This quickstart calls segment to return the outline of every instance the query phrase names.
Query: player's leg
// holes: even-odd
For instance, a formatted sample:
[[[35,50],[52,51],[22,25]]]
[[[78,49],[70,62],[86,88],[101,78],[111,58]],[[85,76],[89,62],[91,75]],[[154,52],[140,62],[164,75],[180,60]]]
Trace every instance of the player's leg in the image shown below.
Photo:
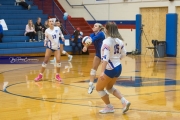
[[[116,97],[120,100],[121,100],[121,102],[123,106],[123,110],[121,111],[124,113],[128,111],[129,109],[129,107],[131,103],[123,97],[123,96],[118,89],[117,89],[113,86],[117,80],[121,73],[122,69],[121,65],[117,66],[116,69],[115,67],[113,71],[107,70],[106,69],[105,74],[107,74],[109,76],[113,74],[113,73],[116,74],[114,78],[112,78],[112,80],[107,84],[106,89],[108,93],[114,95]]]
[[[90,79],[88,92],[90,95],[93,91],[94,87],[93,83],[96,76],[96,72],[98,68],[98,66],[99,66],[101,61],[100,57],[96,56],[95,55],[93,62],[93,66],[90,72]]]
[[[36,82],[41,80],[43,76],[43,74],[45,70],[50,57],[51,57],[52,51],[52,50],[47,48],[45,53],[45,57],[43,62],[42,65],[40,73],[35,79]]]
[[[73,56],[68,54],[64,49],[64,44],[60,44],[60,48],[62,48],[62,54],[64,54],[68,56],[69,60],[67,61],[71,61],[73,57]]]
[[[98,112],[105,114],[106,113],[110,113],[114,112],[114,108],[113,107],[110,103],[109,96],[105,90],[104,89],[112,79],[113,78],[108,77],[105,73],[103,76],[104,79],[98,78],[97,84],[96,85],[96,89],[99,95],[106,105],[104,109],[103,109]]]
[[[56,59],[56,77],[55,75],[56,80],[61,81],[60,74],[59,76],[61,64],[60,60],[61,54],[60,50],[56,50],[58,51],[55,51],[54,55]]]

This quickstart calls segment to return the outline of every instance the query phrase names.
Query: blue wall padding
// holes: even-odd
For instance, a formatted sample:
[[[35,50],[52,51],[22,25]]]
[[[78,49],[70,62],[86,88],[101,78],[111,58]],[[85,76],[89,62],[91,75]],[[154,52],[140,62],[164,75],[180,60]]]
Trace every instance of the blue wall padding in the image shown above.
[[[166,17],[166,52],[167,56],[172,57],[176,57],[177,53],[177,14],[175,13],[170,13],[172,14],[167,14]]]
[[[137,14],[136,17],[136,49],[139,50],[137,51],[141,53],[141,36],[140,38],[141,28],[142,22],[141,18],[142,18],[141,14]]]

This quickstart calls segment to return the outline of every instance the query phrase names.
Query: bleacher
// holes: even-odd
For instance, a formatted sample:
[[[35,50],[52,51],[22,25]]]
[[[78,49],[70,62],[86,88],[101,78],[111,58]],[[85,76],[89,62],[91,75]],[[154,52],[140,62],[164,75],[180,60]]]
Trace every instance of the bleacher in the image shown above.
[[[4,31],[3,43],[0,43],[0,55],[4,55],[11,54],[9,55],[16,54],[31,54],[44,53],[46,48],[44,47],[44,43],[42,42],[29,42],[29,38],[26,36],[24,36],[25,28],[26,24],[27,24],[29,19],[32,19],[34,24],[37,20],[37,17],[41,17],[42,21],[42,24],[44,24],[44,21],[47,20],[48,16],[47,14],[43,14],[43,11],[38,9],[38,8],[35,4],[34,6],[32,1],[25,1],[32,6],[30,10],[27,10],[20,6],[15,6],[15,0],[7,0],[9,1],[0,0],[0,19],[4,19],[7,25],[8,29],[9,30]],[[72,47],[70,46],[65,46],[64,49],[68,52],[72,51]],[[65,35],[65,39],[69,39],[70,36],[69,35]],[[36,39],[37,41],[37,36]]]

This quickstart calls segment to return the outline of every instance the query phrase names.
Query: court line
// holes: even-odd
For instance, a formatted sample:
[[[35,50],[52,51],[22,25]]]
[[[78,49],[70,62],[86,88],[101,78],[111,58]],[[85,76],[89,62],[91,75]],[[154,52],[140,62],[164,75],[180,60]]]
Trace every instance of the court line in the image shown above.
[[[176,89],[178,90],[169,90],[156,92],[148,93],[139,94],[129,95],[125,95],[123,96],[129,97],[133,96],[146,95],[155,94],[165,92],[169,92],[180,91],[180,89]],[[12,92],[8,92],[7,89],[8,88],[15,85],[25,83],[27,82],[18,82],[20,83],[15,83],[7,86],[5,90],[5,92],[11,93]],[[61,83],[64,85],[76,87],[80,88],[84,88],[86,89],[88,88],[84,87],[73,85]],[[61,99],[64,100],[84,100],[82,99]],[[100,99],[98,98],[84,98],[87,99]],[[46,98],[49,99],[57,99],[55,98]],[[33,97],[36,98],[40,98],[38,97]],[[115,97],[110,97],[113,98],[117,98]],[[52,81],[48,81],[46,82],[50,82]],[[14,94],[17,95],[19,94]],[[1,91],[3,91],[2,89]],[[28,95],[27,97],[29,97]]]
[[[25,68],[36,67],[40,65],[35,65],[37,66],[32,66],[28,67],[18,68],[5,71],[0,72],[0,74],[12,71],[17,70],[24,69]]]
[[[67,103],[61,102],[52,101],[48,100],[44,100],[41,98],[37,97],[25,96],[16,94],[9,92],[5,89],[5,91],[1,90],[0,91],[2,92],[16,96],[24,97],[25,98],[29,98],[31,99],[44,101],[58,103],[65,104],[74,105],[83,106],[94,107],[98,108],[102,108],[104,107],[97,106],[93,106],[78,104]],[[133,108],[128,110],[141,111],[145,111],[160,112],[165,112],[176,113],[180,113],[180,112],[174,111],[162,111],[152,110],[148,110],[134,109]],[[180,89],[176,90],[170,90],[157,92],[149,93],[141,94],[131,95],[127,95],[127,97],[130,96],[146,95],[157,93],[164,92],[165,92],[180,91]],[[19,69],[14,69],[6,71],[1,72],[0,74],[7,72],[9,72],[15,70],[24,69],[22,68],[17,68]],[[17,83],[13,84],[12,84],[6,87],[7,88],[14,85],[19,84]],[[26,68],[34,67],[36,66],[31,66],[29,67],[23,67]],[[121,108],[113,108],[116,109],[123,109]],[[72,85],[66,84],[63,85],[67,85],[71,86]],[[92,98],[94,99],[101,99],[99,98]],[[84,100],[82,99],[77,99],[80,100]],[[20,83],[24,83],[26,82],[22,82]],[[79,87],[81,86],[77,86],[75,87]],[[86,87],[82,87],[80,88],[84,88]],[[63,100],[67,100],[69,99],[65,99]],[[91,99],[91,98],[87,98],[90,99]],[[38,64],[37,66],[39,66]]]
[[[13,95],[22,97],[26,98],[30,98],[31,99],[43,101],[57,103],[65,104],[72,105],[80,106],[91,107],[100,108],[104,108],[100,106],[94,106],[86,105],[78,104],[74,104],[66,102],[61,102],[46,100],[41,99],[43,98],[39,98],[27,96],[19,95],[12,93],[11,93],[7,91],[4,91],[7,93]],[[174,111],[164,111],[152,110],[148,110],[136,109],[130,108],[129,111],[144,111],[149,112],[147,111],[156,112],[163,113],[161,112],[165,113],[163,112],[167,113],[167,112],[180,114],[180,112]],[[121,108],[113,108],[116,109],[123,109]],[[61,100],[63,99],[58,99]]]

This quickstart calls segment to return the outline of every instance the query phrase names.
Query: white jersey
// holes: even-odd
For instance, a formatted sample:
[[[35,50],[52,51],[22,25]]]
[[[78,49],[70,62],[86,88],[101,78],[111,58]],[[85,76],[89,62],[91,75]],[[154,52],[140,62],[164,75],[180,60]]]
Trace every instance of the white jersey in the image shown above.
[[[103,43],[101,49],[101,57],[103,61],[107,61],[108,63],[106,67],[106,69],[111,70],[115,68],[117,66],[121,64],[120,59],[121,59],[126,56],[126,52],[123,41],[117,38],[113,38],[109,37],[107,38],[103,41]]]
[[[47,42],[47,47],[54,50],[58,50],[60,47],[59,37],[61,36],[61,38],[65,38],[64,37],[59,27],[54,27],[54,29],[52,30],[49,28],[45,30],[45,42]]]

